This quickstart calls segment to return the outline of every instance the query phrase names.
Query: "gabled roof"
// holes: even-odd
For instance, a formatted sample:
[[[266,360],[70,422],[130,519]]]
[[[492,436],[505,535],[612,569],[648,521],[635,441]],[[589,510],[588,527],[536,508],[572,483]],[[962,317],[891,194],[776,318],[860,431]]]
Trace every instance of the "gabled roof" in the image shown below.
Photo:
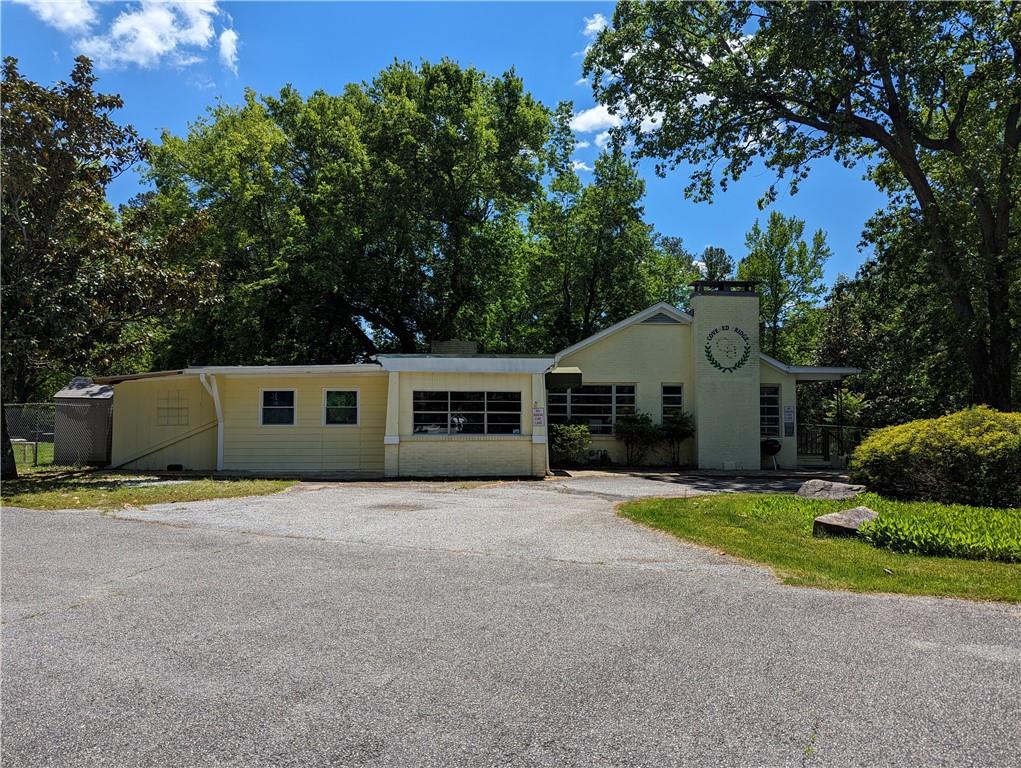
[[[768,355],[761,353],[760,357],[762,362],[788,375],[794,376],[796,380],[811,381],[839,380],[849,375],[860,373],[862,369],[850,367],[808,366],[799,366],[787,365]]]
[[[693,317],[666,302],[660,302],[641,311],[555,354],[555,360],[559,362],[563,357],[581,350],[632,325],[640,323],[655,318],[652,324],[659,324],[664,322],[657,316],[662,315],[678,323],[691,324]]]

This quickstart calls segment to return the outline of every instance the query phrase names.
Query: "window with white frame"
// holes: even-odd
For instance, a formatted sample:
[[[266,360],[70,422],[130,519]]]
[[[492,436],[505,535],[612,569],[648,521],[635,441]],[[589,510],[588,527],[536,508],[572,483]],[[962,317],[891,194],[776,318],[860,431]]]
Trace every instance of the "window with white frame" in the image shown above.
[[[413,391],[413,433],[422,435],[493,434],[514,435],[521,434],[521,392],[447,391]]]
[[[324,425],[358,425],[358,392],[354,390],[326,389],[324,395]]]
[[[157,393],[157,426],[187,426],[189,422],[188,400],[186,394],[179,390],[168,390]]]
[[[683,406],[683,385],[663,384],[661,387],[661,419],[664,424],[670,417],[679,416],[684,413]]]
[[[612,435],[614,425],[618,416],[635,413],[635,399],[636,387],[632,384],[595,384],[559,391],[548,391],[547,400],[550,423],[579,423],[588,425],[591,435]]]
[[[292,388],[284,390],[263,390],[261,394],[261,417],[260,424],[265,425],[293,425],[295,421],[295,392]]]
[[[781,401],[780,386],[776,385],[761,385],[760,390],[760,432],[762,437],[776,437],[780,436]]]

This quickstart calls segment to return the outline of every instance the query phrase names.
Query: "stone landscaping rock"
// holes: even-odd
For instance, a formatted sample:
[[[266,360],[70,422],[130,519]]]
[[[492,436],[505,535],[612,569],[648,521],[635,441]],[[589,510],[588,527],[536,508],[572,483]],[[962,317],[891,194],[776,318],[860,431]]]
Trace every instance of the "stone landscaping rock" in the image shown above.
[[[813,535],[817,537],[827,535],[850,536],[857,535],[859,529],[864,522],[874,520],[878,513],[865,506],[860,506],[820,516],[815,519],[813,525]]]
[[[799,488],[797,495],[806,498],[832,500],[840,500],[854,498],[865,490],[865,486],[813,479],[806,482]]]

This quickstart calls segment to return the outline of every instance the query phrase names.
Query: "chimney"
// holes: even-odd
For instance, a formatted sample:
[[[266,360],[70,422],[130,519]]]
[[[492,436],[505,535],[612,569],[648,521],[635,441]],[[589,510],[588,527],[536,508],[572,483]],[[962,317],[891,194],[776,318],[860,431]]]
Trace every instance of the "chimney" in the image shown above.
[[[478,346],[477,342],[453,339],[442,341],[433,341],[431,344],[431,354],[437,354],[452,355],[463,356],[478,354]]]
[[[761,466],[759,431],[760,375],[759,341],[759,300],[755,281],[700,281],[693,282],[694,291],[691,301],[694,318],[692,325],[692,342],[694,358],[698,466],[703,469],[756,470]]]

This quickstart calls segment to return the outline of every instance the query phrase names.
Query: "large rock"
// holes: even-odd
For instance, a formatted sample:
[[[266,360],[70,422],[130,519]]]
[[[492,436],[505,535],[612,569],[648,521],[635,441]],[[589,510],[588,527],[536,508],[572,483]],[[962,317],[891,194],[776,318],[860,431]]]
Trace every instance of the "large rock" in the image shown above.
[[[855,536],[863,523],[873,520],[877,517],[877,513],[864,505],[853,508],[816,517],[813,524],[813,536],[831,535],[846,536]]]
[[[864,485],[857,485],[813,479],[802,484],[797,493],[799,496],[812,499],[841,500],[854,498],[865,490]]]

